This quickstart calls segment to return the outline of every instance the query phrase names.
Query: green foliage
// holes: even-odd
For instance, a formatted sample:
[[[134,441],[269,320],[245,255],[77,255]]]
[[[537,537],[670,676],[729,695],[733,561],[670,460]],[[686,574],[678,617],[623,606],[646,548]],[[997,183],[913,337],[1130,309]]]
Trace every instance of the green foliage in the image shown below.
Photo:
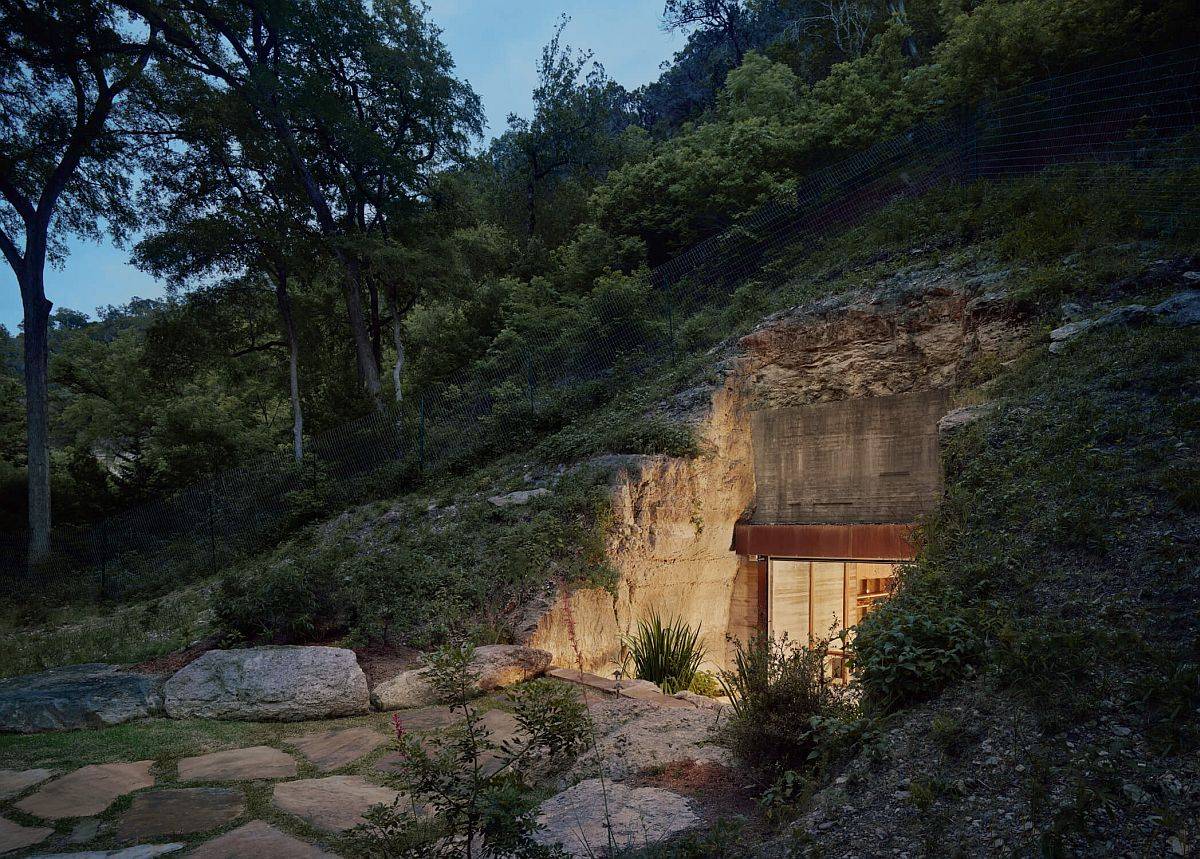
[[[692,693],[714,698],[722,696],[724,692],[720,684],[719,678],[715,675],[706,671],[697,671],[693,677],[692,681],[688,689]]]
[[[490,638],[512,639],[511,614],[543,588],[548,576],[594,587],[612,586],[614,574],[605,554],[603,532],[609,517],[608,497],[598,475],[580,470],[560,479],[551,494],[533,498],[529,504],[499,509],[483,499],[457,500],[445,510],[427,510],[428,502],[416,499],[359,508],[336,523],[289,542],[266,559],[229,571],[214,597],[212,606],[224,631],[245,641],[299,642],[346,634],[354,641],[404,642],[418,647],[443,641],[452,634],[486,630]],[[493,471],[475,477],[488,494],[496,494]]]
[[[658,684],[667,695],[691,688],[705,653],[705,647],[699,642],[700,626],[693,629],[680,618],[665,624],[657,610],[646,620],[639,621],[636,633],[621,639],[631,653],[637,677]]]
[[[720,679],[725,693],[732,699],[732,711],[723,730],[731,751],[748,763],[766,771],[809,771],[820,767],[846,747],[858,729],[854,721],[854,709],[846,687],[828,677],[829,640],[819,641],[805,647],[787,640],[758,636],[748,643],[736,642],[733,671],[723,672]]]
[[[978,616],[965,613],[963,594],[943,586],[926,573],[913,571],[902,576],[897,593],[869,614],[857,626],[851,644],[851,662],[869,702],[884,711],[905,706],[937,692],[947,683],[970,673],[983,650],[984,639]]]
[[[470,672],[471,647],[447,646],[433,653],[427,676],[439,695],[463,715],[462,723],[423,744],[405,733],[401,714],[394,718],[402,764],[399,776],[408,798],[390,806],[376,806],[366,816],[367,822],[353,831],[347,839],[354,849],[375,857],[471,856],[479,844],[486,855],[536,858],[562,855],[559,850],[538,845],[534,840],[538,794],[530,788],[530,773],[539,767],[551,767],[571,761],[582,748],[589,727],[586,708],[575,689],[547,680],[517,688],[510,696],[519,730],[516,737],[497,743],[478,712],[470,703],[478,677]]]

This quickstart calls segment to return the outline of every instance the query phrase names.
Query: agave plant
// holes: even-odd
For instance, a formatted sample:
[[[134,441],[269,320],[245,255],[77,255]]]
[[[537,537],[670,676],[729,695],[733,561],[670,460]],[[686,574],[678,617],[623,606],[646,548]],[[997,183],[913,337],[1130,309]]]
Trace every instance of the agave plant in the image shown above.
[[[705,655],[705,648],[699,643],[700,627],[694,629],[678,618],[665,625],[660,615],[655,611],[647,620],[639,621],[637,633],[622,638],[632,655],[637,677],[657,683],[668,695],[689,688]]]

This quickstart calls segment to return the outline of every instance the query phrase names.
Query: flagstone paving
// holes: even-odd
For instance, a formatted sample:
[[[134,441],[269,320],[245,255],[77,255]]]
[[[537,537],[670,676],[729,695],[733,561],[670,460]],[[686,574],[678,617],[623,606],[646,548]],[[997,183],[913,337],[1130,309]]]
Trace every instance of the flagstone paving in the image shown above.
[[[232,822],[244,813],[246,806],[245,796],[240,790],[228,788],[185,788],[181,789],[159,789],[136,795],[129,809],[121,817],[117,827],[117,836],[121,841],[128,842],[167,836],[186,836],[208,831]]]
[[[253,821],[202,845],[190,854],[190,859],[246,859],[251,856],[260,859],[336,859],[334,855],[291,836],[262,821]]]
[[[42,842],[52,834],[54,829],[46,827],[32,827],[24,826],[0,817],[0,855],[10,852],[27,848]]]
[[[462,712],[443,705],[432,706],[398,711],[392,715],[397,716],[405,730],[412,731],[420,731],[431,730],[448,726],[462,719]]]
[[[183,843],[139,845],[122,849],[48,854],[39,854],[32,859],[155,859],[160,856],[179,853],[187,846]],[[267,856],[260,859],[268,859]]]
[[[7,769],[0,769],[0,800],[15,796],[36,785],[50,778],[53,774],[51,770],[45,769],[11,770]]]
[[[150,774],[151,760],[128,763],[115,763],[86,766],[50,782],[33,794],[16,803],[15,807],[24,812],[48,820],[91,816],[104,811],[119,797],[154,784],[154,777]]]
[[[400,795],[398,791],[376,785],[358,776],[332,776],[323,778],[285,782],[275,785],[271,803],[278,809],[299,817],[315,827],[330,832],[346,831],[364,822],[363,814],[373,806],[382,804],[391,805]]]
[[[331,772],[341,768],[369,754],[387,741],[387,737],[369,727],[361,726],[339,730],[335,729],[308,734],[284,741],[289,745],[295,748],[321,772]]]
[[[287,778],[296,777],[299,766],[294,758],[282,751],[269,746],[255,746],[246,748],[234,749],[181,759],[178,763],[178,773],[180,781],[194,781],[211,782]]]

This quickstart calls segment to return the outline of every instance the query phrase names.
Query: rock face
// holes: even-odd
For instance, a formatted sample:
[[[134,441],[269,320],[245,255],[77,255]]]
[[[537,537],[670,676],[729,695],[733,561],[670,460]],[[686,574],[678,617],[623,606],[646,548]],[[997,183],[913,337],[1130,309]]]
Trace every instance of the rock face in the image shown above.
[[[42,673],[0,680],[0,732],[29,733],[109,726],[153,715],[161,711],[160,679],[154,677],[125,671],[116,666],[101,664],[83,664],[53,670]]]
[[[611,471],[613,522],[606,535],[607,555],[619,574],[615,593],[591,588],[553,595],[531,606],[525,634],[529,644],[552,652],[554,664],[576,669],[575,642],[582,654],[584,670],[607,676],[620,665],[621,636],[630,634],[653,610],[700,628],[708,669],[729,667],[731,654],[727,633],[746,640],[757,625],[746,591],[752,570],[742,570],[731,547],[734,524],[753,506],[755,489],[750,420],[751,410],[797,406],[950,387],[980,361],[1006,361],[1026,348],[1027,327],[995,288],[1005,272],[986,272],[974,277],[941,268],[903,272],[877,289],[816,301],[770,317],[739,342],[713,350],[714,379],[681,393],[662,408],[666,417],[691,426],[703,454],[693,459],[652,456],[601,457],[591,463]]]
[[[264,647],[241,650],[209,651],[171,677],[163,688],[166,713],[173,718],[202,718],[259,721],[293,721],[364,714],[369,708],[367,681],[351,650],[327,647]]]
[[[507,687],[542,675],[550,665],[552,656],[549,652],[531,647],[515,645],[489,645],[476,648],[470,667],[479,677],[477,688],[481,693]],[[372,698],[377,707],[384,710],[412,708],[437,703],[437,694],[426,678],[423,668],[403,671],[395,677],[379,684],[372,690]]]
[[[548,846],[560,844],[571,857],[589,857],[608,854],[609,829],[618,849],[630,849],[666,839],[697,826],[701,821],[686,798],[665,789],[648,787],[632,788],[624,784],[591,779],[578,784],[544,802],[540,807],[537,822],[543,828],[535,837],[538,842]]]

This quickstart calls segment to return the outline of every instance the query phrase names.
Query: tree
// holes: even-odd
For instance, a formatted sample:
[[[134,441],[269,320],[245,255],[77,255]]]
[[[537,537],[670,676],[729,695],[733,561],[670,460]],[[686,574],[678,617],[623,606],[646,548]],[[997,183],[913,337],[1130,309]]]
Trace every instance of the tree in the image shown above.
[[[293,417],[292,442],[295,461],[302,461],[304,424],[299,375],[300,348],[289,286],[299,269],[312,266],[316,238],[308,228],[306,205],[269,136],[263,137],[241,101],[205,87],[198,92],[186,89],[162,108],[180,118],[175,140],[183,145],[166,149],[155,163],[145,196],[157,230],[135,248],[135,261],[141,267],[178,285],[194,285],[220,273],[247,278],[261,273],[271,280],[283,338],[253,343],[237,350],[238,356],[282,347],[288,354],[289,398]]]
[[[0,131],[0,247],[17,280],[23,302],[28,495],[29,561],[41,562],[49,553],[51,520],[48,391],[48,338],[51,303],[45,295],[44,274],[46,262],[64,254],[62,240],[69,234],[98,237],[97,221],[103,219],[120,236],[133,220],[128,204],[132,150],[129,133],[138,120],[136,101],[128,97],[142,79],[158,41],[158,26],[145,24],[105,0],[1,0],[0,11],[0,110],[4,118]]]
[[[698,27],[719,32],[732,54],[735,68],[741,64],[748,46],[748,36],[746,26],[746,12],[740,0],[667,0],[663,14],[663,27],[669,31],[685,30]]]
[[[533,92],[534,110],[530,119],[509,115],[507,131],[494,142],[488,155],[506,185],[515,186],[525,217],[522,227],[527,238],[536,236],[539,226],[539,212],[557,185],[568,178],[593,183],[600,180],[619,159],[619,135],[634,121],[629,96],[621,86],[610,79],[589,50],[576,52],[562,42],[562,34],[570,20],[564,15],[551,41],[543,48],[537,70],[538,83]]]
[[[327,0],[291,0],[265,5],[246,0],[120,0],[162,29],[165,56],[219,90],[227,90],[245,102],[261,129],[273,136],[311,209],[315,226],[342,267],[344,300],[361,382],[378,406],[381,392],[378,354],[372,343],[372,330],[378,331],[377,295],[372,293],[370,325],[363,309],[363,264],[354,239],[377,225],[376,216],[386,205],[394,214],[419,196],[423,179],[434,169],[461,156],[472,134],[481,129],[479,100],[467,85],[452,78],[453,62],[432,25],[424,19],[424,7],[409,0],[331,2]]]

